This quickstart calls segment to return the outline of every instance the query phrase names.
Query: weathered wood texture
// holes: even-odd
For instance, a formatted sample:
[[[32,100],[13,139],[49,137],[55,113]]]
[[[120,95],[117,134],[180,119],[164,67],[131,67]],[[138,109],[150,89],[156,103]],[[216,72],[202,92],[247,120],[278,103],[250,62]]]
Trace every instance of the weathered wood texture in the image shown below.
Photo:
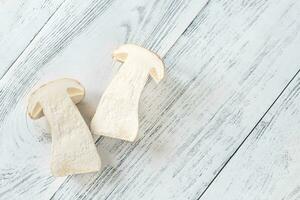
[[[53,199],[198,199],[214,178],[240,146],[271,106],[299,70],[300,28],[300,3],[296,0],[253,0],[249,1],[237,0],[213,0],[199,13],[206,1],[133,1],[109,0],[101,1],[65,1],[33,38],[20,56],[12,56],[7,66],[17,58],[0,82],[0,199],[48,199],[54,194]],[[110,55],[113,49],[125,42],[133,42],[153,50],[164,57],[167,71],[165,80],[158,86],[152,81],[148,83],[141,98],[140,117],[140,132],[145,135],[133,144],[102,137],[97,143],[99,151],[105,165],[102,172],[61,178],[51,178],[49,167],[51,137],[37,130],[34,124],[26,116],[26,97],[34,84],[63,76],[77,78],[87,89],[87,98],[80,108],[87,121],[92,115],[103,90],[109,82],[118,65],[113,65]],[[264,149],[263,145],[254,141],[270,141],[269,146],[282,140],[285,145],[293,138],[292,146],[281,146],[291,151],[292,160],[298,154],[294,146],[298,140],[296,133],[292,132],[290,136],[286,138],[282,135],[261,140],[246,140],[246,150],[237,153],[237,159],[241,157],[241,163],[248,164],[252,148],[256,157]],[[275,197],[278,188],[284,183],[288,189],[277,194],[290,199],[297,198],[297,181],[288,175],[281,181],[276,181],[280,175],[272,174],[275,179],[262,177],[271,181],[262,189]],[[283,158],[285,154],[278,148],[279,156],[272,152],[275,157],[267,159],[263,165],[261,158],[252,158],[260,166],[267,166],[262,169],[257,166],[245,173],[241,182],[233,183],[232,189],[227,183],[233,197],[239,197],[239,191],[233,195],[236,186],[255,172],[257,176],[272,164]],[[289,126],[294,130],[293,126],[287,122],[271,124],[286,117],[292,122],[297,123],[297,119],[287,117],[288,113],[298,113],[297,109],[293,110],[289,103],[298,102],[295,96],[295,101],[283,100],[281,105],[273,109],[284,115],[268,125],[281,133],[285,126]],[[234,174],[225,171],[227,167],[231,169],[230,161],[228,166],[224,168],[224,180],[221,172],[215,186],[221,189]],[[289,162],[289,169],[292,175],[299,167],[298,162]],[[284,165],[280,162],[273,173],[282,172]],[[212,199],[217,196],[210,196],[214,183],[209,187],[207,199]],[[239,170],[242,165],[233,163],[233,168]],[[197,17],[184,33],[182,33],[198,13]],[[257,190],[253,187],[248,192],[254,194]],[[269,198],[261,193],[255,197]],[[269,116],[278,116],[271,112]],[[243,152],[247,155],[243,161]],[[222,189],[217,194],[224,194]],[[288,109],[284,112],[285,104]],[[269,192],[274,188],[275,193]]]
[[[56,11],[65,0],[54,0],[50,1],[44,0],[28,0],[24,1],[10,0],[1,0],[0,3],[0,77],[2,77],[18,57],[26,48],[34,38],[49,20]]]
[[[81,104],[81,109],[88,120],[93,113],[103,90],[108,83],[113,73],[111,54],[113,49],[126,42],[132,42],[142,45],[155,51],[162,56],[166,53],[206,3],[208,1],[171,1],[151,1],[147,0],[139,1],[117,1],[109,0],[103,1],[84,0],[80,1],[65,1],[34,38],[0,81],[0,195],[1,199],[13,198],[32,199],[33,195],[37,199],[46,199],[52,196],[65,178],[53,178],[50,174],[49,166],[50,154],[50,136],[42,132],[36,130],[35,126],[26,115],[26,98],[33,85],[53,78],[70,77],[77,79],[87,88],[87,96],[86,103]]]
[[[295,200],[300,199],[300,162],[299,155],[300,133],[300,77],[299,74],[279,99],[257,126],[252,133],[239,150],[208,189],[201,199],[206,200],[218,199],[231,200],[257,200],[263,200],[267,199],[274,200],[280,199],[289,200]]]
[[[211,1],[206,8],[189,27],[165,57],[167,76],[163,82],[157,86],[152,82],[147,85],[141,99],[140,118],[140,132],[146,134],[140,140],[132,144],[102,137],[97,143],[101,156],[106,158],[107,165],[101,173],[69,177],[59,190],[54,194],[53,199],[186,199],[198,199],[206,188],[226,162],[234,153],[299,69],[300,29],[299,0],[276,0],[260,1],[224,0],[222,1]]]

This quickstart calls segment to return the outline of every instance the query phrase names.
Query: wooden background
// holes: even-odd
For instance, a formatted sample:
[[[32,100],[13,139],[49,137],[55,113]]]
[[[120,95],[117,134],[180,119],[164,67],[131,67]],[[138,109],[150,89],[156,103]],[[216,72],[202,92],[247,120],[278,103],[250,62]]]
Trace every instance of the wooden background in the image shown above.
[[[275,199],[293,200],[300,199],[300,8],[300,0],[126,0],[0,0],[0,199],[131,199],[197,199],[210,200]],[[140,120],[140,139],[133,143],[95,136],[95,141],[104,166],[101,172],[58,178],[52,177],[49,169],[51,137],[43,127],[26,116],[26,102],[29,92],[37,85],[56,78],[67,77],[78,79],[87,89],[86,99],[78,106],[88,124],[105,88],[120,66],[111,59],[112,50],[125,43],[134,43],[153,50],[163,58],[166,66],[166,78],[158,85],[149,79],[141,97],[139,114]]]

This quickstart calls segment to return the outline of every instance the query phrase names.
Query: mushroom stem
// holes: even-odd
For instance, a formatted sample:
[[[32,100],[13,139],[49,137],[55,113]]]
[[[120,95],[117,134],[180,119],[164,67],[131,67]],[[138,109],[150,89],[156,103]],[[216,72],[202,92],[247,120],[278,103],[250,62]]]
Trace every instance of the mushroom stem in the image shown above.
[[[89,129],[75,105],[68,95],[66,91],[62,91],[53,95],[49,95],[40,99],[40,103],[43,108],[44,114],[48,120],[51,128],[52,142],[52,153],[51,170],[54,176],[63,176],[73,174],[91,172],[100,170],[100,159],[97,153],[97,151]]]
[[[125,62],[110,84],[102,96],[100,103],[92,120],[91,125],[91,129],[95,134],[99,134],[105,136],[117,138],[130,141],[134,141],[136,137],[138,130],[138,107],[140,96],[148,77],[149,72],[144,68],[133,62]]]
[[[101,167],[101,161],[99,156],[90,131],[75,104],[80,102],[84,96],[84,89],[78,81],[70,79],[60,79],[48,83],[42,86],[32,93],[28,102],[28,114],[33,119],[37,119],[45,115],[46,119],[48,120],[52,137],[52,150],[51,171],[54,176],[64,176],[74,174],[98,171]]]

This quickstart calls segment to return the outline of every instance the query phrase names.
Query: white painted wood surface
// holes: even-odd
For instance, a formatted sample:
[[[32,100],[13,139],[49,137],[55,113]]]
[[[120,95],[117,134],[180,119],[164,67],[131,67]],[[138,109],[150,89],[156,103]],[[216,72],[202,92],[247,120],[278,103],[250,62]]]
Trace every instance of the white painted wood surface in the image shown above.
[[[249,1],[231,0],[191,1],[170,0],[166,1],[123,1],[119,0],[93,1],[77,1],[65,0],[28,44],[20,56],[11,54],[11,59],[17,58],[0,81],[0,199],[86,199],[197,199],[207,192],[214,191],[214,177],[222,179],[223,167],[232,156],[238,155],[240,146],[255,127],[300,68],[299,64],[300,38],[300,3],[296,0],[253,0]],[[105,165],[102,172],[54,179],[50,174],[49,166],[51,141],[49,135],[38,130],[25,114],[26,97],[35,84],[61,77],[71,77],[79,80],[87,89],[87,98],[80,108],[88,123],[103,92],[118,67],[111,59],[111,53],[113,49],[126,42],[137,43],[154,51],[164,58],[166,66],[166,78],[158,85],[149,80],[141,99],[140,114],[140,133],[144,135],[134,144],[106,138],[97,139],[98,149]],[[225,173],[224,181],[217,181],[216,189],[229,179],[231,174]],[[240,191],[233,189],[231,194],[238,196]],[[270,196],[258,196],[257,198],[273,199]],[[207,196],[214,200],[217,196]],[[294,187],[300,187],[295,181]]]
[[[65,0],[26,0],[22,1],[10,0],[1,0],[0,3],[0,77],[4,76],[4,75],[9,68],[22,53],[34,38],[44,26],[50,20],[52,16]]]
[[[253,132],[228,164],[222,171],[203,196],[202,199],[218,199],[231,200],[274,199],[295,200],[300,199],[300,162],[299,155],[300,133],[300,77],[299,74],[266,115],[255,128]]]

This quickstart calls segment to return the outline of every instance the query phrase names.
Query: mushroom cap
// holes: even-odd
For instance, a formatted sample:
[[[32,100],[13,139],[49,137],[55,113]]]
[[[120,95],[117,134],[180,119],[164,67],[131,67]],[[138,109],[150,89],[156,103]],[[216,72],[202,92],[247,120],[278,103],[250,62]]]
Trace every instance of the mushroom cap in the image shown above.
[[[151,76],[157,83],[164,77],[164,64],[161,58],[155,53],[145,48],[132,44],[125,44],[121,46],[118,49],[113,52],[113,58],[121,62],[125,62],[127,61],[133,63],[131,62],[139,63],[143,66],[144,66],[148,69]]]
[[[32,93],[31,94],[29,98],[28,103],[27,111],[29,116],[33,119],[37,119],[43,116],[43,109],[39,101],[43,96],[50,95],[57,92],[66,91],[72,100],[75,104],[79,103],[84,97],[85,93],[85,90],[83,86],[77,81],[73,79],[65,78],[61,79],[59,79],[52,81],[51,81],[41,86]]]

